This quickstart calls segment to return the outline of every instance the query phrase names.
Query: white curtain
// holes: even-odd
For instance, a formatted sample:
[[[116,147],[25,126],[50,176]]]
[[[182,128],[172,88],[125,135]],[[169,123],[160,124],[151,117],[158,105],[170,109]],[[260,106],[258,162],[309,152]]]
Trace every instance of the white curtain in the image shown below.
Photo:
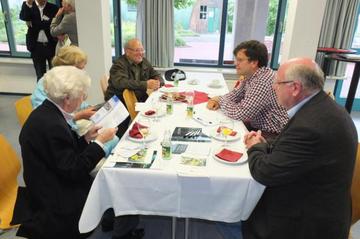
[[[358,17],[358,11],[360,0],[327,0],[327,2],[320,35],[318,47],[329,47],[345,49],[349,49],[351,46],[357,15]],[[329,75],[335,75],[340,76],[344,75],[345,69],[345,63],[338,63],[332,60],[330,68]],[[323,62],[323,54],[318,53],[316,59],[316,60],[321,66]]]
[[[136,35],[142,42],[146,51],[145,56],[154,66],[163,67],[173,67],[174,49],[174,0],[139,0],[137,12]]]

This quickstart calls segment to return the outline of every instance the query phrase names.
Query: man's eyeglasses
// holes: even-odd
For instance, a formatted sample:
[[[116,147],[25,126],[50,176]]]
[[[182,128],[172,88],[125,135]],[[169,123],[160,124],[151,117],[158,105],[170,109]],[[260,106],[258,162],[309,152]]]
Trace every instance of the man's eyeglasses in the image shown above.
[[[245,58],[239,59],[241,58],[235,58],[235,63],[240,63],[246,61],[250,60],[248,59],[250,58]]]
[[[289,83],[295,82],[293,81],[281,81],[279,82],[274,82],[274,84],[278,84],[279,85]]]
[[[145,50],[143,49],[138,49],[126,48],[137,53],[145,53]]]

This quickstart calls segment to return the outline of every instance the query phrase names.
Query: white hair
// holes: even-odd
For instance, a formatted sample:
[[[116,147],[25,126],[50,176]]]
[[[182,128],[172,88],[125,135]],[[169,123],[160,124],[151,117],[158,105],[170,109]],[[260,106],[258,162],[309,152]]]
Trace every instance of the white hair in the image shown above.
[[[64,0],[62,1],[64,5],[64,3],[66,3],[70,5],[75,9],[75,0]]]
[[[289,81],[297,80],[301,81],[305,89],[307,89],[311,91],[314,91],[323,89],[324,83],[324,74],[319,66],[315,63],[313,68],[303,64],[298,64],[290,65],[286,71],[285,74],[285,79]]]
[[[91,79],[85,71],[79,69],[74,66],[58,66],[53,68],[44,75],[44,81],[43,83],[45,91],[47,94],[48,98],[56,103],[62,103],[65,98],[68,97],[71,99],[76,99],[86,94],[90,86]]]

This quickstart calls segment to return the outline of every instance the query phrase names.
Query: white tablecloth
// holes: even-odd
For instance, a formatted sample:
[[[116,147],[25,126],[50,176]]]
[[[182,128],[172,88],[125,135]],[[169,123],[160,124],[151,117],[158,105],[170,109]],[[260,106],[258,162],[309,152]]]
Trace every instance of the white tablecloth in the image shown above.
[[[161,143],[163,132],[167,129],[173,129],[177,126],[202,127],[204,134],[210,134],[219,126],[205,126],[194,120],[186,118],[186,103],[174,103],[174,114],[161,117],[159,122],[153,122],[151,126],[151,133],[155,132],[158,136],[157,140],[147,144],[150,158],[153,150],[157,150],[157,157],[151,169],[145,169],[113,168],[114,161],[118,160],[116,153],[110,157],[99,172],[94,181],[82,213],[79,224],[80,232],[87,232],[93,230],[100,222],[103,212],[108,208],[114,208],[116,216],[131,214],[154,215],[204,219],[217,221],[234,222],[247,219],[256,205],[264,190],[264,186],[258,183],[251,177],[247,163],[239,165],[231,165],[222,163],[215,160],[212,154],[224,143],[213,139],[210,143],[195,143],[202,149],[210,149],[205,167],[187,166],[180,164],[180,156],[174,154],[170,161],[161,160]],[[215,73],[186,73],[188,79],[198,79],[199,85],[194,86],[180,81],[180,91],[190,88],[207,92],[213,94],[221,95],[227,92],[226,84],[221,74]],[[194,106],[195,112],[202,112],[217,121],[225,117],[220,111],[212,112],[206,110],[206,103]],[[245,154],[241,157],[247,157],[242,139],[229,143],[239,151]],[[206,86],[211,79],[219,79],[224,86],[219,89],[211,89]],[[235,121],[235,129],[242,137],[247,131],[242,122]],[[123,137],[115,150],[136,144]],[[150,102],[152,97],[158,97],[162,94],[155,91],[147,102]],[[165,109],[165,103],[161,103],[161,107]]]

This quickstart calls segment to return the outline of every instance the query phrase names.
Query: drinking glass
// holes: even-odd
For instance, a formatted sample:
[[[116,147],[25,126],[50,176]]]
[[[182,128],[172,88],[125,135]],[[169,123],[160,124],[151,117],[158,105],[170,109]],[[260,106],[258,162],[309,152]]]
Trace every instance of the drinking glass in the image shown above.
[[[188,118],[192,118],[193,114],[193,103],[195,94],[193,90],[187,90],[186,92],[185,90],[185,95],[187,103],[187,116]]]
[[[228,146],[228,140],[227,142],[228,137],[233,131],[234,125],[232,120],[230,119],[225,119],[220,122],[220,131],[221,135],[224,137],[224,144],[221,146],[226,147]]]
[[[159,113],[160,107],[160,103],[157,97],[153,97],[151,100],[151,107],[155,112],[154,118],[154,122],[158,122],[159,121],[159,117],[160,111]]]

